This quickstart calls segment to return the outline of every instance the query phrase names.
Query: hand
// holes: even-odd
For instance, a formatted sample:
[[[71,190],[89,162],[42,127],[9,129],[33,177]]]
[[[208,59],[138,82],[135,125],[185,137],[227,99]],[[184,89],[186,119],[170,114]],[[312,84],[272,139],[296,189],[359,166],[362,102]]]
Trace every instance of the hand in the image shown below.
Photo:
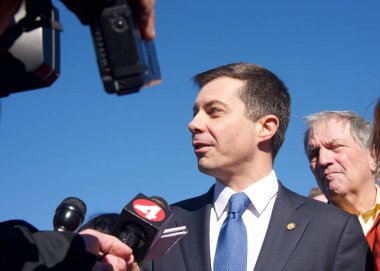
[[[132,0],[136,2],[136,7],[138,11],[137,17],[140,31],[142,37],[146,40],[153,40],[155,37],[155,12],[154,8],[155,4],[155,0]],[[103,7],[105,0],[61,0],[65,5],[69,9],[74,13],[82,23],[86,25],[99,16],[99,12],[103,9]]]
[[[93,271],[103,270],[138,271],[140,270],[137,264],[134,260],[132,253],[132,249],[113,236],[102,233],[91,229],[87,229],[82,231],[79,233],[82,237],[85,243],[87,251],[94,254],[99,257],[102,257],[102,261],[96,262],[92,269]]]
[[[144,39],[149,40],[153,40],[155,37],[155,0],[135,0],[137,3],[139,13],[138,16],[138,21],[141,35]],[[101,4],[101,0],[94,1],[90,0],[61,0],[70,10],[76,14],[80,21],[84,24],[88,24],[91,18],[92,11],[97,9]],[[8,26],[13,16],[18,10],[21,4],[21,0],[0,0],[0,36]]]
[[[8,27],[12,20],[14,15],[18,10],[20,6],[21,2],[21,0],[1,0],[0,3],[0,36],[4,31],[7,27]]]
[[[153,40],[155,37],[155,8],[154,10],[155,4],[155,0],[138,0],[139,8],[139,26],[142,37],[147,40]]]

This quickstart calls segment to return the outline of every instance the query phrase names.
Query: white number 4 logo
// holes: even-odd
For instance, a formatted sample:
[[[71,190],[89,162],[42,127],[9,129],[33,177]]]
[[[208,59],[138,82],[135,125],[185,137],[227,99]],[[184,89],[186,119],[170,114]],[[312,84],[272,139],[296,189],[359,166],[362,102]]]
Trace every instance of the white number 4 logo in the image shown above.
[[[138,210],[144,214],[145,214],[145,218],[149,220],[153,220],[157,218],[157,216],[158,212],[162,209],[158,206],[149,206],[138,204],[137,204],[133,207]]]

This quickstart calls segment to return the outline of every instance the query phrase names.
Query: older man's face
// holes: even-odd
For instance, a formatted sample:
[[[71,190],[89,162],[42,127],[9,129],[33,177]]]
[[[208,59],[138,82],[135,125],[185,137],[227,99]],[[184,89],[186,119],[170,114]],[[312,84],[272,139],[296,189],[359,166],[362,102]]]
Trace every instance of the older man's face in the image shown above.
[[[309,133],[307,151],[310,167],[317,181],[319,186],[328,199],[334,202],[348,197],[352,194],[357,194],[363,185],[370,182],[374,183],[373,173],[375,169],[375,164],[373,159],[368,150],[362,148],[352,137],[350,131],[350,124],[340,120],[330,119],[320,123]]]

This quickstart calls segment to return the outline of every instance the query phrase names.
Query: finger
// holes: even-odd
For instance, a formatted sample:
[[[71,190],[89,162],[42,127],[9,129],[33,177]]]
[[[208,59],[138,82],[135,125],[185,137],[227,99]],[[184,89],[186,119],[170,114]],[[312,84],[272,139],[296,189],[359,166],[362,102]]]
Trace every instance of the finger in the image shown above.
[[[155,0],[140,0],[138,1],[139,5],[139,13],[138,17],[139,21],[139,26],[142,37],[147,40],[153,40],[155,37],[155,8],[154,10],[155,4]]]
[[[148,14],[152,12],[150,11],[153,11],[155,6],[155,0],[139,0],[139,6],[140,12],[144,14]]]
[[[130,271],[140,271],[140,270],[139,266],[135,260],[133,255],[132,254],[128,262],[127,263],[127,270]]]
[[[107,234],[101,233],[97,231],[90,229],[86,230],[85,230],[80,233],[83,237],[93,237],[97,238],[99,247],[99,251],[103,253],[104,254],[111,254],[115,256],[119,257],[123,259],[128,260],[132,253],[132,249],[115,237]],[[84,239],[88,239],[90,238],[86,238]],[[95,254],[98,255],[99,253]],[[87,247],[87,242],[86,245]]]
[[[122,271],[129,270],[128,268],[127,270],[127,262],[123,259],[110,254],[107,254],[103,259],[103,263],[107,263],[111,265],[113,268],[113,270],[118,271],[118,270]]]
[[[79,233],[82,237],[86,247],[86,250],[91,253],[92,253],[97,256],[99,255],[100,247],[99,239],[95,236],[90,233],[93,233],[86,230]]]
[[[155,37],[155,14],[154,10],[146,17],[141,19],[140,22],[140,30],[143,38],[150,41],[154,39]]]

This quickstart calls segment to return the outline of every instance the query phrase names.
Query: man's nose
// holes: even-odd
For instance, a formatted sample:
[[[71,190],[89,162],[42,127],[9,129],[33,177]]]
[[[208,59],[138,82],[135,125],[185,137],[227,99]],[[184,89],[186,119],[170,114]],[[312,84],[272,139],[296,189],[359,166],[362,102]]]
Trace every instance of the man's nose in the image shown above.
[[[333,163],[334,159],[333,160],[334,155],[333,151],[330,150],[325,148],[320,148],[319,153],[318,160],[318,164],[322,167],[326,167],[331,164]]]
[[[189,122],[188,127],[189,131],[193,134],[200,133],[204,132],[205,128],[205,122],[204,117],[201,112],[198,112],[198,113],[194,115],[193,119]]]

